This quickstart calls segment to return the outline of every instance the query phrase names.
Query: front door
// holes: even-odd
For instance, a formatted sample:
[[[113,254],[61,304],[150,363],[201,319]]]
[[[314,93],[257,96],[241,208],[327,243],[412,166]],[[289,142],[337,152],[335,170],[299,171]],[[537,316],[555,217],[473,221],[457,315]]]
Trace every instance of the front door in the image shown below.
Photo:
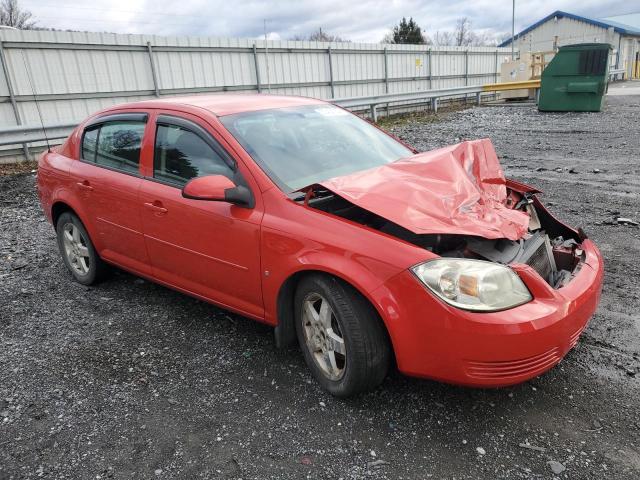
[[[237,184],[246,182],[246,175],[211,133],[206,124],[195,117],[177,117],[161,115],[156,119],[152,177],[143,179],[140,191],[144,236],[155,278],[171,285],[254,317],[262,318],[264,314],[261,289],[260,268],[260,224],[262,216],[261,202],[254,209],[243,208],[229,203],[188,199],[183,197],[181,189],[191,178],[207,175],[225,175]]]

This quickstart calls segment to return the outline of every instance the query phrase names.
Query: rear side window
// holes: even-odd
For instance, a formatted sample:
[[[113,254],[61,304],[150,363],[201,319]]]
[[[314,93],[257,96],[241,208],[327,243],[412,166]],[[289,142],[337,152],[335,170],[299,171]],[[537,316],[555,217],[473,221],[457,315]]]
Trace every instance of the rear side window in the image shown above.
[[[234,172],[221,156],[199,135],[185,128],[175,125],[167,125],[159,124],[157,128],[154,159],[154,178],[166,182],[181,186],[188,182],[192,178],[209,175],[223,175],[233,180]]]
[[[95,162],[95,158],[97,141],[99,127],[97,127],[86,131],[83,138],[82,147],[82,158],[86,160],[91,162]]]
[[[104,123],[85,131],[82,143],[82,158],[87,161],[94,162],[98,165],[130,173],[138,173],[139,167],[141,145],[146,123],[137,121],[114,121]]]

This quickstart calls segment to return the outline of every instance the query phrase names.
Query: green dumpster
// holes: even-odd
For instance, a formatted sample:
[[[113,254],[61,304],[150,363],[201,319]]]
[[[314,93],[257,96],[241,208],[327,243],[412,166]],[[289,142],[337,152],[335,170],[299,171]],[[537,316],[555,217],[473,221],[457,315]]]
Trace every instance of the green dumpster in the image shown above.
[[[601,111],[603,98],[606,92],[608,80],[609,60],[611,45],[604,43],[585,43],[561,47],[552,60],[542,73],[538,105],[539,111]]]

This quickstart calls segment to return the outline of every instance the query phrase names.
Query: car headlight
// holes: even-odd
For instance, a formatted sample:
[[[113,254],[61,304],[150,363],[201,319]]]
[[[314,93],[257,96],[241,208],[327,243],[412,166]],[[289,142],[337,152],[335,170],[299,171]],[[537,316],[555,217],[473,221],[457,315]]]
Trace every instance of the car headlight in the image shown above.
[[[476,311],[497,311],[515,307],[532,300],[531,294],[520,278],[513,270],[506,266],[481,260],[441,258],[429,261],[415,266],[411,269],[420,281],[439,297],[446,302],[458,308]]]

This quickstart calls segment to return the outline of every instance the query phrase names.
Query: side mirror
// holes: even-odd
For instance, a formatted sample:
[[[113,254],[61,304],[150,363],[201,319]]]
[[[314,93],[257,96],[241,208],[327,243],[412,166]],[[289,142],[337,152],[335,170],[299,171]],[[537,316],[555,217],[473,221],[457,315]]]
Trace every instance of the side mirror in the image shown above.
[[[182,197],[190,199],[212,201],[220,201],[232,203],[242,207],[253,208],[254,204],[253,197],[249,189],[241,185],[237,186],[228,178],[222,175],[209,175],[211,176],[196,177],[189,181],[182,189]]]

